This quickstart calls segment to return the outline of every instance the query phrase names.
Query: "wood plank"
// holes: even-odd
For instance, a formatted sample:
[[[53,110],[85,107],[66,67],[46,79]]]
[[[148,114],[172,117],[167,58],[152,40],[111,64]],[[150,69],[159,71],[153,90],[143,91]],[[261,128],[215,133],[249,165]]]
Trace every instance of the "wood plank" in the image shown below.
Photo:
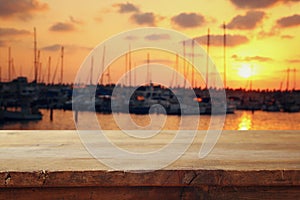
[[[0,199],[56,199],[183,199],[300,199],[300,131],[224,131],[212,152],[202,160],[198,156],[199,149],[204,140],[205,132],[199,131],[190,147],[178,160],[162,169],[151,171],[141,169],[137,171],[125,171],[112,169],[92,157],[86,150],[75,131],[0,131]],[[174,132],[166,132],[159,136],[153,137],[147,145],[144,141],[132,140],[116,131],[108,131],[104,133],[120,147],[133,151],[141,150],[150,151],[165,144],[174,136]],[[100,144],[100,148],[105,151],[105,143]],[[126,162],[133,163],[136,161],[130,159]],[[157,157],[158,162],[165,157]]]

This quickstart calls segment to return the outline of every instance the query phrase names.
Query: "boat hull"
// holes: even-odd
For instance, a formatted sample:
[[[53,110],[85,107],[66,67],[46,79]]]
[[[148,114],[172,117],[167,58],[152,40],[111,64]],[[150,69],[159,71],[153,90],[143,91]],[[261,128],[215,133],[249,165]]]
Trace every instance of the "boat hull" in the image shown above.
[[[33,114],[31,113],[26,113],[15,111],[4,111],[3,114],[3,118],[6,120],[18,120],[16,121],[23,120],[41,120],[42,118],[42,114],[40,113]]]

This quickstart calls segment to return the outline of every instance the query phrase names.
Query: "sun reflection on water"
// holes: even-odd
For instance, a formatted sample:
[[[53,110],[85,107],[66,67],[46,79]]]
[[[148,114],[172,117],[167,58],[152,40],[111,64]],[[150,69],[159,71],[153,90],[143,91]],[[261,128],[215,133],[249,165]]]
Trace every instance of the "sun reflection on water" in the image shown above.
[[[251,114],[244,112],[240,118],[239,119],[239,123],[238,130],[250,130],[252,127],[252,114]]]

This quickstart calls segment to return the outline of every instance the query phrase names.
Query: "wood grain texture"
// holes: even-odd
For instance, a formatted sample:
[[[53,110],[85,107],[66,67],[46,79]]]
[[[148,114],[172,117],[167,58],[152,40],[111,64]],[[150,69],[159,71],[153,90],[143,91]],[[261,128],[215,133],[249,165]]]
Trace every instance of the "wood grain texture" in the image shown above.
[[[0,199],[85,199],[300,199],[300,131],[225,131],[211,153],[205,159],[200,159],[196,156],[206,133],[200,131],[191,146],[182,157],[164,169],[149,172],[141,170],[132,172],[128,171],[113,170],[96,160],[86,151],[77,134],[73,131],[0,131]],[[136,150],[135,142],[122,138],[119,132],[108,132],[108,135],[122,146]],[[156,144],[161,145],[169,139],[170,133],[152,141],[149,150]]]

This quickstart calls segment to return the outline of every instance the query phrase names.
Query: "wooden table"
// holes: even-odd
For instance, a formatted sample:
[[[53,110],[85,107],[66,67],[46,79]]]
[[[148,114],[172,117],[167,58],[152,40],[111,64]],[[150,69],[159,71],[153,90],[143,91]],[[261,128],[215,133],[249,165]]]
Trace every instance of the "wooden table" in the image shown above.
[[[196,156],[207,132],[202,131],[198,132],[192,144],[182,157],[165,168],[154,171],[125,171],[112,169],[95,159],[87,152],[76,131],[0,131],[0,199],[89,199],[300,199],[300,131],[224,131],[211,153],[203,159]],[[119,146],[135,151],[141,142],[132,141],[117,131],[107,131],[106,134]],[[143,151],[152,150],[158,146],[162,146],[169,141],[172,132],[168,132],[156,137],[149,146],[142,144]],[[157,157],[158,161],[164,157]],[[131,163],[136,161],[127,160]]]

